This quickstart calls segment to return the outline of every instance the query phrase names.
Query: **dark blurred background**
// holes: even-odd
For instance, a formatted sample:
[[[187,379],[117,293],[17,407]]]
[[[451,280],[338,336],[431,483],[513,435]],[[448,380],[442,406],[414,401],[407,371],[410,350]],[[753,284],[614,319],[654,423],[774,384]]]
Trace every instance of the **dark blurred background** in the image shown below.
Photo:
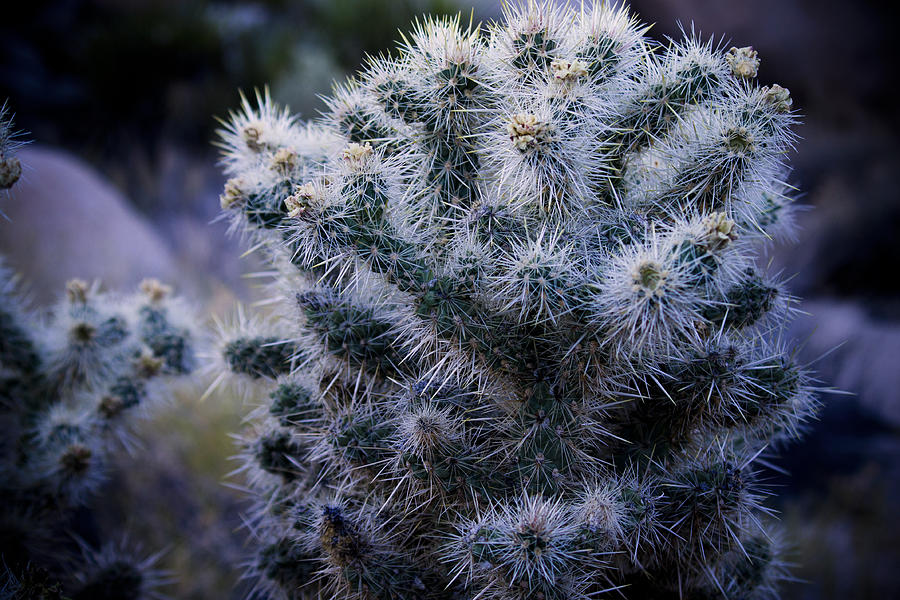
[[[2,4],[0,24],[0,101],[6,97],[32,144],[19,154],[27,171],[12,195],[0,199],[0,250],[25,277],[38,304],[52,299],[70,276],[101,278],[111,287],[125,287],[150,274],[171,280],[205,309],[223,315],[238,301],[252,301],[259,294],[241,275],[258,267],[216,217],[222,181],[212,143],[217,122],[239,103],[237,91],[270,86],[274,98],[309,118],[324,106],[318,96],[358,67],[366,54],[389,50],[416,15],[474,11],[476,20],[499,17],[499,2],[476,0],[474,6],[453,0],[284,0],[217,2],[198,0],[41,0]],[[800,356],[817,370],[823,385],[846,393],[823,395],[824,409],[804,441],[783,450],[779,462],[791,475],[769,474],[778,495],[774,502],[794,542],[797,581],[785,587],[785,598],[900,598],[900,191],[900,144],[894,23],[876,2],[821,0],[636,0],[630,4],[652,27],[652,36],[677,35],[679,22],[738,46],[753,44],[761,56],[760,81],[788,86],[802,117],[792,179],[804,206],[795,243],[771,248],[762,260],[785,275],[804,312],[784,335],[798,343]],[[243,553],[239,514],[243,496],[221,485],[233,447],[227,432],[238,429],[245,409],[237,398],[199,403],[186,391],[183,403],[162,410],[145,431],[147,459],[136,473],[133,458],[123,457],[121,474],[112,484],[118,493],[100,501],[111,532],[123,527],[151,548],[169,547],[165,561],[181,578],[171,595],[196,599],[237,597],[234,564]]]

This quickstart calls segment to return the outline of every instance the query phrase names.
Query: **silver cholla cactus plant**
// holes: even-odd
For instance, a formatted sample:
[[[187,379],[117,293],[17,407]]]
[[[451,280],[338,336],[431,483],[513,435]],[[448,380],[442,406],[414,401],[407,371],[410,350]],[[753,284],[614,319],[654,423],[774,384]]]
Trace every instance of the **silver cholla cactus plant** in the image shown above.
[[[96,548],[70,534],[73,529],[84,533],[94,523],[88,516],[91,497],[101,490],[116,455],[138,452],[132,430],[136,418],[171,395],[169,383],[194,371],[195,325],[182,303],[170,295],[170,288],[153,279],[144,280],[138,293],[124,297],[105,293],[79,279],[69,281],[65,297],[46,316],[27,311],[16,287],[17,280],[0,260],[0,422],[4,434],[0,442],[0,585],[10,598],[54,598],[60,593],[73,600],[115,597],[141,599],[155,596],[154,586],[161,580],[153,565],[158,556],[134,557],[120,543]]]
[[[261,596],[295,598],[398,599],[772,598],[785,562],[754,464],[765,451],[794,436],[815,407],[809,377],[778,338],[791,306],[782,288],[755,265],[755,248],[789,227],[790,193],[785,155],[791,149],[793,116],[787,89],[755,84],[759,61],[753,48],[721,48],[692,34],[660,46],[626,8],[599,2],[575,9],[533,2],[505,8],[505,21],[484,28],[461,25],[458,19],[426,20],[415,27],[394,56],[372,58],[359,76],[336,88],[324,117],[304,124],[261,94],[225,123],[220,136],[228,182],[220,202],[239,228],[272,258],[277,311],[269,323],[242,317],[223,336],[218,357],[224,372],[269,395],[244,443],[245,473],[260,502],[251,523],[261,547],[248,569]]]

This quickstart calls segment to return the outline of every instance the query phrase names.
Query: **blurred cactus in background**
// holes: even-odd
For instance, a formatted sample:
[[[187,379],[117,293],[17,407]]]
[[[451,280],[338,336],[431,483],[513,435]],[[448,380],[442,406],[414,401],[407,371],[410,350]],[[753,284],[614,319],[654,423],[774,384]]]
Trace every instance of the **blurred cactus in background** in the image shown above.
[[[760,61],[752,47],[724,49],[692,32],[661,46],[626,8],[598,2],[573,10],[544,1],[506,7],[504,20],[483,30],[450,18],[420,21],[395,56],[372,58],[359,76],[336,88],[324,118],[303,124],[263,93],[234,114],[221,131],[224,169],[230,178],[220,201],[237,228],[271,258],[277,314],[270,322],[240,314],[234,327],[224,327],[217,356],[222,375],[267,398],[244,441],[244,471],[260,502],[250,522],[260,547],[247,569],[261,597],[314,598],[773,598],[784,569],[780,536],[763,501],[767,493],[754,466],[769,449],[795,437],[816,408],[811,378],[778,335],[791,312],[791,297],[753,260],[760,245],[791,230],[791,191],[786,160],[795,119],[787,89],[754,83]]]
[[[21,178],[22,168],[21,164],[15,153],[16,148],[22,143],[17,140],[17,133],[14,129],[13,117],[7,114],[8,110],[5,102],[0,108],[0,190],[8,190]]]
[[[123,541],[95,546],[77,534],[91,532],[90,499],[101,490],[117,455],[140,452],[132,428],[139,417],[170,396],[169,382],[194,372],[195,323],[180,300],[171,296],[171,289],[154,279],[145,280],[137,294],[122,297],[100,292],[97,285],[74,279],[67,284],[65,297],[46,315],[27,311],[12,272],[0,262],[0,420],[4,432],[0,445],[0,585],[2,598],[57,598],[86,599],[158,597],[155,587],[165,579],[154,567],[158,555],[144,556]],[[0,146],[5,161],[15,158]],[[0,130],[5,135],[9,127],[2,122]]]

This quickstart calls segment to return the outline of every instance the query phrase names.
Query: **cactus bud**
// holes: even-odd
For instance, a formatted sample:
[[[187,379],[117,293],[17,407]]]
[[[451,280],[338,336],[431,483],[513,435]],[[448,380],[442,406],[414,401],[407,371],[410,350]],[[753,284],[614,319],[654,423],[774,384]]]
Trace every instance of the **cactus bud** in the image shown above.
[[[760,61],[757,56],[758,52],[750,46],[740,48],[732,47],[724,57],[734,75],[738,77],[748,79],[756,77]]]
[[[777,113],[786,113],[791,110],[793,102],[788,89],[784,88],[777,84],[770,86],[762,87],[765,102],[772,106]]]

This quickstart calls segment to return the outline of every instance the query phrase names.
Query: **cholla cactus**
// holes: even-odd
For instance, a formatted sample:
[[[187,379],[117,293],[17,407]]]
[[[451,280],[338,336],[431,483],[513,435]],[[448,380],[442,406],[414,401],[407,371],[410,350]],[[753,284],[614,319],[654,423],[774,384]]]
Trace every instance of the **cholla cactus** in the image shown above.
[[[243,324],[223,337],[220,360],[234,376],[258,385],[269,397],[244,445],[245,472],[261,501],[254,525],[262,545],[249,570],[262,593],[294,598],[563,599],[609,596],[633,598],[736,598],[773,596],[783,563],[753,464],[775,442],[793,437],[814,408],[809,377],[773,333],[789,314],[789,300],[781,286],[756,268],[753,249],[791,224],[785,153],[791,148],[793,116],[788,90],[754,84],[759,61],[752,48],[725,50],[690,34],[663,47],[644,37],[646,30],[625,8],[599,2],[574,10],[544,2],[507,7],[504,21],[482,30],[449,19],[418,24],[395,58],[373,58],[360,75],[337,89],[323,118],[303,124],[262,94],[233,115],[221,131],[224,169],[230,178],[220,200],[239,228],[271,254],[281,311],[273,324]]]
[[[169,396],[168,381],[194,371],[194,326],[180,300],[171,297],[171,289],[155,280],[144,280],[138,293],[128,297],[114,297],[78,279],[67,283],[66,296],[45,319],[24,310],[11,273],[0,264],[0,418],[4,433],[0,446],[0,556],[15,587],[13,597],[53,597],[39,594],[36,589],[53,588],[73,598],[155,597],[154,586],[159,579],[150,560],[130,559],[126,553],[111,550],[93,551],[82,543],[85,560],[73,560],[74,540],[68,532],[77,509],[86,505],[105,479],[112,455],[136,449],[129,429],[137,416]]]

